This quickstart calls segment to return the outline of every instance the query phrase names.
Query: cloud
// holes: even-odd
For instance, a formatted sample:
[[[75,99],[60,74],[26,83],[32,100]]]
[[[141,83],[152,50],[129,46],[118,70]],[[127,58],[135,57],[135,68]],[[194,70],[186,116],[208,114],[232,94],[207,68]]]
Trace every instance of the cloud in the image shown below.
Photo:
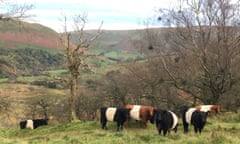
[[[35,5],[35,9],[29,11],[36,16],[35,21],[55,29],[57,31],[59,26],[56,25],[61,25],[60,20],[58,19],[62,18],[61,12],[65,14],[70,17],[75,14],[87,13],[87,17],[89,21],[89,28],[98,28],[98,27],[102,20],[104,22],[103,27],[106,29],[121,29],[134,28],[134,27],[138,28],[143,26],[138,24],[145,20],[149,17],[153,16],[155,12],[154,9],[168,5],[163,3],[166,0],[140,0],[142,1],[136,0],[77,0],[79,1],[73,0],[21,0],[20,4],[21,3],[30,3]]]

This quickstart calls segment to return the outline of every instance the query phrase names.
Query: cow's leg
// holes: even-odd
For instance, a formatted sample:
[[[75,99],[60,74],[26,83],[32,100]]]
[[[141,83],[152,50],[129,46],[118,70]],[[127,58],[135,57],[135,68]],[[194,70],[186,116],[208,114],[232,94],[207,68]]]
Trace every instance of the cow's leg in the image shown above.
[[[175,134],[176,133],[178,129],[178,124],[177,124],[174,129]]]
[[[107,125],[107,121],[102,121],[102,129],[103,129],[107,130],[106,123]]]
[[[127,126],[128,126],[130,122],[131,119],[129,118],[124,122],[126,127]]]
[[[184,128],[184,133],[187,133],[188,131],[188,125],[189,125],[186,120],[186,111],[185,111],[182,116],[182,120]]]
[[[160,136],[163,129],[160,127],[159,130],[159,134]]]
[[[162,130],[160,125],[157,126],[157,127],[159,135],[161,135],[161,130]]]
[[[106,109],[108,108],[102,108],[100,109],[101,113],[100,118],[100,122],[102,126],[102,129],[107,129],[106,125],[107,123],[107,119],[105,113],[106,115]]]
[[[163,131],[163,135],[166,136],[167,132],[168,131],[164,129]]]
[[[120,125],[120,129],[122,132],[123,128],[123,124]]]
[[[117,131],[118,131],[123,129],[123,122],[117,122]]]
[[[171,130],[170,128],[168,131],[168,136],[170,134]]]
[[[198,132],[198,128],[195,124],[194,126],[194,130],[196,134]]]
[[[123,126],[125,122],[124,120],[123,122],[121,122],[120,126],[121,130],[123,130]]]
[[[177,125],[173,130],[176,134],[177,131]]]
[[[184,129],[184,133],[187,133],[188,131],[188,125],[190,124],[184,123],[183,122]]]
[[[147,122],[145,122],[143,124],[145,129],[146,127],[147,129]]]
[[[145,128],[147,128],[147,120],[146,119],[142,119],[144,129]]]
[[[119,121],[118,123],[117,121],[117,131],[119,131],[120,125]]]

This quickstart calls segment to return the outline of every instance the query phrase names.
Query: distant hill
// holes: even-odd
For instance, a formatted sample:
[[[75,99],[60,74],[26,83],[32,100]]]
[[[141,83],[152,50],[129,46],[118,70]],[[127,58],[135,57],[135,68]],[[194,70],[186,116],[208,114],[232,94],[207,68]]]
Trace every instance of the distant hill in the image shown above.
[[[39,24],[13,21],[0,21],[0,55],[3,60],[7,61],[11,60],[12,65],[17,68],[18,74],[31,75],[36,75],[41,74],[41,71],[62,68],[63,57],[59,54],[64,48],[60,41],[59,37],[59,33],[49,28]],[[142,30],[103,30],[101,33],[99,38],[92,44],[91,52],[97,55],[101,58],[101,61],[93,59],[89,61],[100,67],[104,65],[114,64],[123,62],[134,59],[139,58],[140,54],[133,43],[137,39],[138,39]],[[96,32],[96,30],[86,30],[84,34],[83,38],[89,38],[93,36]],[[2,71],[0,66],[0,76],[4,77],[9,74],[9,71]],[[76,43],[77,37],[73,32],[71,39],[73,43]]]
[[[0,21],[0,47],[10,48],[27,47],[31,46],[32,47],[48,48],[60,50],[64,49],[64,48],[59,39],[59,34],[55,31],[49,28],[39,24],[22,22],[21,23],[14,21]],[[132,42],[132,40],[138,38],[141,30],[103,30],[100,36],[97,40],[93,47],[93,52],[100,55],[109,57],[122,57],[123,55],[127,56],[129,54],[136,54],[137,52],[135,47]],[[86,38],[94,34],[97,30],[85,30],[85,36]],[[76,42],[76,35],[73,34],[72,39],[73,43]]]
[[[118,63],[130,59],[134,59],[139,56],[140,56],[140,54],[137,50],[136,46],[134,45],[134,41],[139,38],[143,30],[103,30],[100,35],[99,37],[92,46],[90,50],[94,53],[98,55],[106,58],[111,61],[114,61]],[[86,30],[83,37],[87,38],[92,37],[98,31],[94,30]],[[72,34],[72,39],[73,43],[77,43],[77,39],[76,34]]]
[[[31,46],[47,48],[58,49],[60,50],[64,48],[63,47],[59,40],[58,33],[51,29],[47,27],[43,26],[39,24],[32,24],[24,22],[10,21],[0,21],[0,46],[2,47],[11,48],[15,48],[21,46]]]

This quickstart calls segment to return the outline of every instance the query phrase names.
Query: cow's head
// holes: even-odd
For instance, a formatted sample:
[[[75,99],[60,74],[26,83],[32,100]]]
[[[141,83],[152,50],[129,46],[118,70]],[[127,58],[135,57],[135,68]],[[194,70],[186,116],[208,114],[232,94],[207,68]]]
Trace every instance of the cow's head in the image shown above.
[[[219,113],[221,110],[221,106],[219,105],[214,105],[214,107],[215,113]]]
[[[149,112],[149,119],[152,124],[154,123],[155,117],[155,108],[150,106],[149,108],[148,106]]]
[[[127,121],[131,120],[130,119],[130,113],[131,109],[126,109],[126,113]]]
[[[132,109],[134,105],[128,104],[126,105],[125,106],[126,109],[130,109],[131,110]]]
[[[23,121],[21,121],[20,124],[20,128],[22,129],[26,128],[26,125],[27,121],[25,120]]]
[[[159,109],[154,109],[153,111],[153,115],[150,120],[151,123],[154,123],[156,120],[156,123],[160,122],[162,119],[162,114],[163,110]]]
[[[204,125],[205,124],[207,120],[208,112],[200,112],[201,119],[201,123]]]

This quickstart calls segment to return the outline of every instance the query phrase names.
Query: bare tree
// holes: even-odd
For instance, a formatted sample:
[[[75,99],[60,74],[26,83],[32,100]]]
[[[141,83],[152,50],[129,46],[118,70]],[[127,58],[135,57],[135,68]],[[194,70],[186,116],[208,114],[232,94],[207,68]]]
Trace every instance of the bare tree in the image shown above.
[[[127,104],[127,100],[126,97],[129,90],[129,80],[125,74],[120,72],[120,70],[113,70],[108,72],[107,71],[105,78],[106,82],[104,83],[106,84],[103,91],[105,91],[105,102],[108,104],[106,105],[115,106],[121,107],[126,105]]]
[[[15,4],[18,2],[14,1],[4,0],[0,0],[0,8],[2,11],[0,14],[0,21],[16,20],[16,21],[29,19],[29,18],[33,16],[33,15],[27,13],[32,9],[33,9],[34,5],[32,4]]]
[[[85,62],[86,58],[88,58],[93,56],[95,56],[90,54],[88,50],[93,42],[97,39],[100,34],[100,30],[102,23],[96,33],[91,36],[93,37],[86,36],[85,29],[86,24],[87,22],[87,18],[86,14],[82,14],[84,15],[78,15],[73,17],[74,28],[73,26],[74,31],[72,32],[68,31],[67,22],[67,18],[68,17],[64,16],[64,32],[61,36],[61,40],[65,47],[65,54],[67,62],[67,67],[69,72],[69,76],[64,80],[67,82],[70,89],[70,96],[69,100],[71,120],[76,120],[78,119],[76,111],[76,103],[78,88],[78,84],[80,79],[83,72],[91,70],[90,66]],[[73,34],[75,34],[75,37],[77,41],[74,45],[71,40]]]
[[[196,104],[198,101],[210,104],[218,103],[221,96],[232,88],[232,87],[239,78],[234,75],[235,71],[240,68],[236,63],[240,53],[239,41],[240,5],[240,1],[216,0],[181,0],[177,6],[173,8],[159,10],[159,16],[158,20],[163,24],[168,27],[167,32],[162,35],[164,37],[161,46],[169,50],[160,53],[163,57],[162,62],[166,71],[174,83],[175,87],[184,91],[193,96],[194,100],[192,104]]]

